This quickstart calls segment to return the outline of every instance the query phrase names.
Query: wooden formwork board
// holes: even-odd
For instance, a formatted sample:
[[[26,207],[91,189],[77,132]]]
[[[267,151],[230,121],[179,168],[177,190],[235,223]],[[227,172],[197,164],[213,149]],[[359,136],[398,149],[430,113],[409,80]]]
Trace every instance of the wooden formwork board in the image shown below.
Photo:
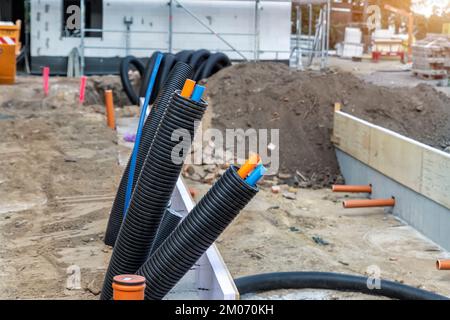
[[[450,154],[443,152],[384,128],[377,126],[341,111],[336,111],[334,115],[334,130],[332,139],[336,147],[385,175],[411,189],[450,209]]]

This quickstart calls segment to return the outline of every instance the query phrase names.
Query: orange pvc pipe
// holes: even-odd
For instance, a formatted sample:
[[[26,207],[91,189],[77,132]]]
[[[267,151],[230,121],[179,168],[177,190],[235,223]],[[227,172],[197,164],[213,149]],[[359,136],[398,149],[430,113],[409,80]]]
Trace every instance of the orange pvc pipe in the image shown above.
[[[190,79],[187,79],[186,82],[185,82],[180,95],[185,98],[190,98],[194,89],[196,82]]]
[[[260,160],[260,158],[258,154],[252,154],[242,167],[238,170],[238,175],[243,179],[245,179],[258,164]]]
[[[105,90],[105,95],[106,115],[106,123],[112,130],[116,129],[116,119],[114,111],[114,102],[113,97],[112,90]]]
[[[106,111],[107,123],[108,127],[109,127],[114,130],[116,126],[115,123],[115,115],[113,99],[113,95],[112,90],[105,90],[105,97]]]
[[[332,187],[332,191],[335,192],[355,193],[372,193],[372,186],[370,185],[333,185]]]
[[[437,260],[436,265],[437,269],[440,270],[450,270],[450,260]]]
[[[355,200],[348,200],[343,202],[344,209],[345,208],[359,208],[380,207],[393,207],[395,204],[395,200],[396,199],[393,198],[389,199],[377,199]]]
[[[113,300],[144,300],[145,286],[146,288],[145,281],[146,281],[144,277],[137,275],[118,275],[113,278],[113,285],[112,283],[113,291]]]

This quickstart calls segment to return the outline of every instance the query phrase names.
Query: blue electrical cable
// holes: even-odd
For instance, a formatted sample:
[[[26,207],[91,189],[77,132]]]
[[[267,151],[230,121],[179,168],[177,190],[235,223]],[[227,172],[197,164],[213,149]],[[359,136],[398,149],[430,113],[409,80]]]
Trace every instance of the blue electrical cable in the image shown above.
[[[125,218],[131,198],[134,176],[136,168],[136,163],[139,146],[141,138],[141,134],[143,126],[145,121],[146,113],[155,82],[156,78],[160,65],[163,58],[163,53],[158,53],[156,60],[151,76],[148,88],[147,89],[145,99],[141,109],[139,122],[137,130],[135,142],[132,154],[127,185],[125,201],[124,210],[123,214]]]
[[[262,178],[267,171],[267,169],[262,165],[264,164],[259,164],[254,170],[246,179],[245,181],[250,185],[252,186],[256,186],[257,182]]]
[[[195,101],[196,102],[200,102],[201,99],[205,90],[205,87],[200,85],[195,85],[191,98],[191,100]]]

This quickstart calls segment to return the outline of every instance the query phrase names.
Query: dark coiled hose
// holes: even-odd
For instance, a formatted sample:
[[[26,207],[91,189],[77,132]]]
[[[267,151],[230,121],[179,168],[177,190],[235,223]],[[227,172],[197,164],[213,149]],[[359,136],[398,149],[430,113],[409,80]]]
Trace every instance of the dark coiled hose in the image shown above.
[[[177,62],[183,62],[189,64],[193,69],[193,80],[198,81],[209,77],[222,69],[231,65],[230,59],[223,53],[213,53],[204,49],[195,51],[191,50],[180,51],[175,55],[169,53],[165,53],[156,79],[155,88],[150,99],[150,105],[154,102],[159,92],[162,88],[171,70]],[[139,60],[133,56],[129,56],[123,59],[121,65],[120,72],[123,88],[132,103],[138,105],[139,103],[139,96],[144,97],[148,86],[155,61],[159,52],[154,52],[150,58],[145,68]],[[138,69],[141,76],[141,86],[139,92],[135,92],[128,77],[128,72],[131,63]]]
[[[187,216],[137,272],[146,278],[146,284],[145,299],[162,299],[190,269],[219,236],[237,215],[256,194],[258,189],[247,184],[237,173],[236,167],[232,166],[225,173],[215,184]]]
[[[192,68],[188,65],[179,61],[172,70],[149,115],[143,127],[142,132],[141,140],[136,161],[136,171],[134,175],[133,191],[144,162],[153,140],[159,124],[168,106],[170,98],[175,91],[181,89],[186,79],[192,76]],[[104,240],[106,245],[114,246],[123,218],[126,189],[129,174],[130,160],[129,160],[121,179],[111,211]]]
[[[129,56],[122,59],[120,66],[120,77],[123,88],[129,99],[133,104],[138,105],[139,103],[139,97],[133,88],[128,76],[129,71],[131,66],[134,66],[139,73],[142,79],[145,72],[145,68],[142,62],[133,56]]]
[[[160,224],[151,248],[149,255],[150,257],[154,253],[167,238],[178,225],[182,219],[182,215],[176,212],[175,210],[168,208],[165,212]]]
[[[200,121],[208,105],[203,101],[198,103],[181,97],[179,91],[174,93],[164,114],[149,150],[135,187],[127,213],[119,232],[103,285],[101,299],[112,299],[112,281],[114,276],[122,274],[134,274],[148,257],[155,235],[163,214],[166,209],[175,185],[181,171],[186,153],[190,146],[193,139],[196,122]],[[190,140],[184,138],[180,141],[173,141],[172,136],[174,131],[180,129],[189,134]],[[184,146],[180,151],[179,156],[182,161],[172,161],[172,150],[180,145]]]
[[[335,273],[317,272],[279,272],[273,273],[254,275],[244,277],[236,279],[235,283],[241,295],[251,293],[285,289],[319,289],[358,292],[370,295],[385,296],[393,299],[410,300],[448,300],[448,298],[431,292],[390,281],[384,280],[380,280],[380,289],[369,289],[367,277],[358,276]]]

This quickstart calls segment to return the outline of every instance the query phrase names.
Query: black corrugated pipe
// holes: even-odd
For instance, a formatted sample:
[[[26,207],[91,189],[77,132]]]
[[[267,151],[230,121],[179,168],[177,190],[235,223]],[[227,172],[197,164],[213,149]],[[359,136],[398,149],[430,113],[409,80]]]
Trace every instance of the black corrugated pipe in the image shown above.
[[[370,289],[368,285],[372,281],[366,277],[335,273],[317,272],[278,272],[276,273],[271,273],[248,276],[236,279],[235,282],[238,290],[241,295],[250,293],[288,289],[316,289],[346,291],[363,293],[370,295],[383,296],[394,299],[407,300],[448,300],[448,298],[431,292],[401,284],[396,282],[384,280],[380,280],[380,284],[379,289]]]
[[[162,219],[157,232],[150,251],[149,256],[151,256],[160,246],[178,225],[183,218],[181,214],[172,209],[168,208],[165,212]]]
[[[232,166],[225,173],[215,184],[187,216],[137,272],[146,278],[146,284],[145,299],[162,299],[197,261],[201,256],[213,243],[238,214],[257,193],[258,189],[246,183],[237,173],[236,167]]]
[[[183,165],[184,159],[193,139],[196,122],[200,121],[208,105],[203,101],[197,103],[180,96],[177,90],[173,95],[166,110],[144,163],[133,193],[126,217],[123,222],[118,235],[108,269],[104,281],[101,299],[112,299],[112,281],[114,276],[122,274],[134,274],[147,259],[158,227],[162,216],[167,206]],[[189,134],[190,141],[183,138],[179,141],[174,141],[172,134],[180,128]],[[179,156],[181,161],[172,161],[172,151],[181,146]]]
[[[193,80],[198,81],[209,77],[222,69],[231,65],[231,61],[225,53],[218,52],[213,54],[209,51],[205,49],[201,49],[196,51],[190,50],[184,50],[179,52],[175,55],[168,53],[164,53],[164,57],[159,70],[156,80],[154,90],[150,99],[150,104],[152,104],[169,73],[177,61],[189,64],[193,69]],[[121,64],[120,73],[124,90],[132,103],[138,105],[139,103],[139,96],[144,97],[147,89],[153,68],[155,64],[157,55],[161,52],[156,51],[152,54],[145,68],[142,63],[133,56],[129,56],[123,59]],[[132,63],[139,71],[141,75],[141,86],[139,92],[135,92],[128,77],[128,71]]]
[[[186,79],[191,77],[193,73],[192,68],[188,65],[179,61],[172,70],[164,87],[160,93],[143,127],[142,132],[141,140],[136,161],[136,170],[133,181],[133,190],[152,142],[163,115],[167,108],[171,95],[177,90],[181,90]],[[111,211],[106,232],[104,241],[106,245],[114,246],[123,218],[125,199],[131,156],[121,179]]]

